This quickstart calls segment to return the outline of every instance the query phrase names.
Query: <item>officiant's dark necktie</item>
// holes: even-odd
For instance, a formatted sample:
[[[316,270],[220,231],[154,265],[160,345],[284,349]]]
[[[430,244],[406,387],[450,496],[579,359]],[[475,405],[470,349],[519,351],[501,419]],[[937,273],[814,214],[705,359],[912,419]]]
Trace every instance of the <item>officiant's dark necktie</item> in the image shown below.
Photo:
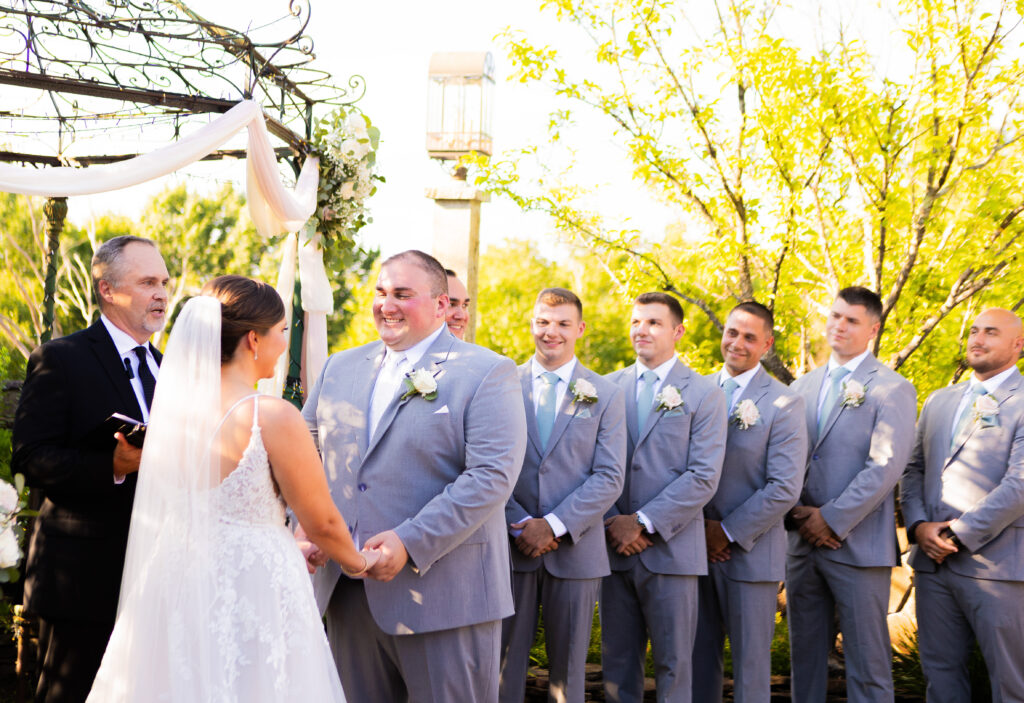
[[[155,390],[155,379],[148,365],[148,349],[144,346],[139,346],[133,349],[139,361],[139,370],[138,375],[141,383],[146,404],[147,410],[151,409]]]

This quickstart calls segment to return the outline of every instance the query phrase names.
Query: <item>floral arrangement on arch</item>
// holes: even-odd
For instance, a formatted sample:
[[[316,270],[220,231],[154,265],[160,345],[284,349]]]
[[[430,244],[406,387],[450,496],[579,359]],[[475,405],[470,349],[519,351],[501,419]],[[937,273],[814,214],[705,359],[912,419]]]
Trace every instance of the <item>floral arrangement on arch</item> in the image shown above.
[[[18,524],[18,516],[34,514],[34,511],[27,510],[28,500],[28,492],[25,486],[24,476],[17,474],[14,478],[14,485],[0,479],[0,583],[17,581],[20,576],[18,566],[23,555],[20,544],[24,529]]]
[[[354,244],[354,234],[371,220],[366,204],[367,199],[376,192],[376,182],[384,182],[384,178],[374,172],[380,132],[362,112],[339,108],[318,122],[310,142],[320,160],[320,176],[317,197],[317,208],[312,219],[323,249],[328,256],[333,253],[342,254]]]

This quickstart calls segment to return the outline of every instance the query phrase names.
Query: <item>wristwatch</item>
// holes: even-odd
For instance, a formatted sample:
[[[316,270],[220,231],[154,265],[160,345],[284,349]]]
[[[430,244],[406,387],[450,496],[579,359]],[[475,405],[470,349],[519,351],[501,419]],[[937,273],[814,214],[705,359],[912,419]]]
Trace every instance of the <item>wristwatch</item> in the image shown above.
[[[646,533],[647,529],[645,524],[638,513],[634,513],[635,519],[638,526],[640,526],[642,533]]]
[[[946,526],[940,531],[939,536],[945,539],[951,540],[958,549],[966,549],[965,545],[960,540],[950,527]]]

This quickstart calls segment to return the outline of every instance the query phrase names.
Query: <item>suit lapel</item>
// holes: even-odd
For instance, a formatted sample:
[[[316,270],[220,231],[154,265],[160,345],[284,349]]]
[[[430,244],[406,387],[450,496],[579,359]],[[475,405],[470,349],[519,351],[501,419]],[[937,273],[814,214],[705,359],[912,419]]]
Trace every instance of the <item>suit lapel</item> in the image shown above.
[[[88,337],[92,345],[92,350],[108,377],[111,385],[115,389],[125,408],[129,410],[134,418],[141,420],[143,416],[138,400],[128,378],[122,359],[101,320],[99,320],[88,329]]]
[[[764,396],[768,391],[771,384],[771,380],[764,368],[759,366],[758,370],[736,400],[736,405],[743,400],[750,400],[756,405]]]
[[[623,389],[626,408],[627,428],[632,445],[635,447],[639,436],[639,430],[637,426],[637,403],[636,398],[637,366],[635,363],[623,371],[620,377],[620,387]]]
[[[827,369],[826,365],[815,369],[805,376],[807,381],[803,382],[800,392],[805,404],[805,415],[809,437],[813,439],[813,446],[816,447],[820,440],[817,436],[817,423],[818,399]]]
[[[372,346],[357,368],[351,371],[356,384],[356,407],[364,409],[364,416],[369,424],[373,389],[385,357],[386,347],[381,341]],[[368,452],[370,444],[367,431],[358,432],[357,445],[360,456],[364,459]],[[379,435],[380,425],[375,436]]]
[[[519,367],[519,376],[524,399],[524,404],[526,411],[526,416],[528,440],[533,444],[539,454],[543,454],[538,435],[538,430],[536,418],[536,411],[535,402],[533,396],[533,389],[532,362],[528,361]]]
[[[661,387],[662,390],[669,386],[675,386],[679,391],[681,396],[685,397],[685,392],[693,372],[682,364],[676,358],[676,360]],[[667,411],[664,409],[656,410],[652,410],[645,427],[639,429],[638,445],[643,442]],[[633,406],[637,405],[634,401]]]
[[[455,338],[446,331],[443,331],[420,360],[411,370],[426,369],[437,379],[439,384],[442,373],[442,365],[447,359]],[[403,382],[384,412],[366,451],[366,455],[370,454],[384,435],[402,408],[416,396],[410,396],[402,399],[406,389]],[[372,398],[372,384],[370,392]],[[368,398],[367,408],[370,402]]]
[[[854,372],[845,378],[857,381],[863,385],[865,389],[869,388],[870,380],[876,372],[879,362],[871,355],[867,355]],[[848,409],[842,405],[842,391],[840,391],[840,395],[830,413],[825,426],[817,442],[818,446],[829,433],[841,414]]]
[[[1021,373],[1015,369],[1015,373],[1011,375],[998,387],[991,394],[1000,406],[1013,395],[1016,390],[1021,378]],[[962,437],[952,449],[947,459],[947,463],[956,455],[967,441],[979,427],[979,423],[975,420],[971,420],[966,431]],[[959,394],[955,396],[957,401],[950,412],[954,414],[966,389],[963,384],[957,384],[961,389]],[[952,422],[956,422],[955,417],[949,424],[948,429],[951,434],[953,429]],[[964,412],[974,412],[969,405]]]
[[[543,457],[550,453],[567,427],[570,421],[583,405],[574,401],[572,386],[578,378],[586,378],[590,375],[577,359],[570,381],[555,419],[554,425],[546,447],[542,453]]]

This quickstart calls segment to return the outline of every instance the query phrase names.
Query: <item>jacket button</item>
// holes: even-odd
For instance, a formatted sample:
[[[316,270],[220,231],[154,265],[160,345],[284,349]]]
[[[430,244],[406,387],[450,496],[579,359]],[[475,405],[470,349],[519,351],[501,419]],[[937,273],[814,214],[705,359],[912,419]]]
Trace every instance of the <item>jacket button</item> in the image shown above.
[[[360,492],[364,492],[367,490],[367,486],[365,483],[362,483],[358,484],[358,489]]]
[[[812,460],[816,461],[819,460],[819,456],[818,454],[814,454],[813,456],[812,454]]]

